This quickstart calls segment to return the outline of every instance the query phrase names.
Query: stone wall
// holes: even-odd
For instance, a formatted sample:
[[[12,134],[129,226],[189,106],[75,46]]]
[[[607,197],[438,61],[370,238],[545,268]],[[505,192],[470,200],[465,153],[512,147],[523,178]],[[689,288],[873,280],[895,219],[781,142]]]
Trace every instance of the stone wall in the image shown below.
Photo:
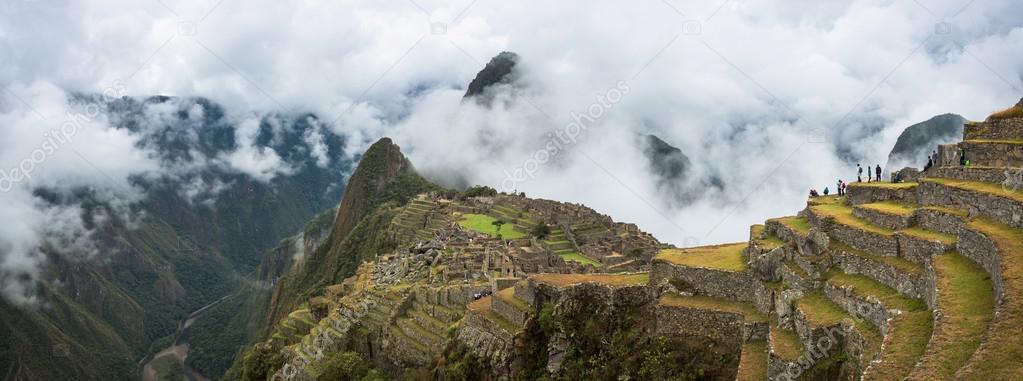
[[[923,182],[920,186],[920,203],[924,205],[935,205],[955,208],[971,212],[971,215],[980,214],[990,217],[1002,223],[1018,228],[1023,227],[1023,203],[1009,198],[986,193],[974,192],[946,186],[930,182]]]
[[[965,256],[977,263],[987,271],[991,278],[995,293],[996,299],[1000,304],[1003,297],[1003,283],[1001,261],[1001,253],[994,241],[980,233],[969,229],[964,229],[960,232],[957,247],[958,251]]]
[[[888,319],[892,317],[884,305],[875,299],[868,300],[857,295],[852,290],[839,288],[825,282],[823,290],[827,297],[838,305],[849,314],[857,318],[865,319],[878,327],[882,334],[882,336],[886,334],[888,329]]]
[[[899,253],[901,257],[910,261],[923,264],[930,262],[932,256],[944,253],[952,248],[945,244],[939,241],[925,239],[910,235],[897,232],[896,235],[899,248]]]
[[[899,250],[899,244],[895,235],[889,235],[865,231],[845,225],[834,224],[831,230],[831,236],[840,241],[854,248],[878,255],[898,256]]]
[[[511,303],[506,301],[497,295],[495,294],[492,298],[492,308],[494,312],[519,327],[524,327],[527,319],[529,315],[528,311],[521,310]]]
[[[964,127],[964,140],[984,139],[1001,140],[1023,140],[1023,118],[1014,118],[1012,119],[994,120],[982,122],[978,122],[966,123]]]
[[[852,205],[856,205],[881,201],[902,201],[915,203],[915,190],[911,188],[893,188],[877,187],[871,186],[865,183],[850,183],[847,189],[846,200]]]
[[[511,365],[514,355],[514,336],[500,327],[493,321],[484,316],[483,312],[470,310],[466,315],[456,336],[457,340],[462,343],[475,355],[489,362],[496,374],[511,375]]]
[[[924,274],[913,275],[889,265],[862,257],[833,247],[832,253],[842,271],[848,274],[861,274],[874,279],[902,293],[911,297],[928,299],[928,295],[933,293],[933,288]]]
[[[956,165],[958,166],[933,168],[926,173],[930,177],[944,178],[980,182],[986,182],[1000,184],[1009,179],[1003,168],[988,168],[972,166],[968,168]]]
[[[894,230],[908,228],[914,224],[915,220],[914,215],[906,216],[884,213],[873,209],[858,207],[853,207],[853,214],[854,216],[875,225]]]
[[[965,149],[966,157],[970,162],[971,166],[1004,167],[1018,167],[1023,165],[1023,144],[1017,144],[994,142],[977,142],[965,141],[959,143],[960,148]]]
[[[914,213],[918,226],[924,229],[934,231],[955,235],[962,229],[964,217],[938,210],[923,208],[919,208]]]
[[[701,338],[705,337],[739,349],[744,341],[744,316],[737,313],[680,307],[658,305],[655,309],[656,321],[656,335],[661,336],[689,338]]]
[[[731,272],[689,267],[682,266],[659,260],[653,261],[650,284],[660,284],[666,281],[677,287],[681,283],[686,289],[680,289],[680,291],[693,293],[701,295],[747,302],[755,301],[754,288],[755,279],[747,272]]]

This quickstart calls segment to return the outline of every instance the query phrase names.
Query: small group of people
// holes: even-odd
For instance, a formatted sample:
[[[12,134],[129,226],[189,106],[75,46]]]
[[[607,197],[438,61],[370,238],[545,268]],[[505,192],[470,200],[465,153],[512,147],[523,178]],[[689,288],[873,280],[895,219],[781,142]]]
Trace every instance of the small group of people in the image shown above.
[[[928,158],[927,163],[924,167],[923,171],[928,171],[937,161],[937,151],[933,151],[932,153],[928,155]]]
[[[872,181],[881,182],[882,169],[878,163],[875,170],[875,176],[871,176],[870,171],[870,166],[867,167],[867,175],[868,183]],[[857,182],[862,182],[863,168],[857,163]]]
[[[841,196],[846,194],[847,183],[840,179],[839,179],[837,183],[837,193],[840,197]]]
[[[489,296],[493,294],[492,290],[485,290],[487,291],[478,292],[473,294],[474,300],[478,300],[484,297],[485,297]]]

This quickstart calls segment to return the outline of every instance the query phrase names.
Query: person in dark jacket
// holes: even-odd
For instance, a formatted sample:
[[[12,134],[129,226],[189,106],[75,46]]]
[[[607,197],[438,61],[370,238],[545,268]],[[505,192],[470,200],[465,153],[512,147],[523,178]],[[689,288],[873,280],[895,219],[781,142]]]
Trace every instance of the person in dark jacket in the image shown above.
[[[880,182],[881,180],[882,170],[879,164],[876,167],[875,173],[876,173],[876,181]]]

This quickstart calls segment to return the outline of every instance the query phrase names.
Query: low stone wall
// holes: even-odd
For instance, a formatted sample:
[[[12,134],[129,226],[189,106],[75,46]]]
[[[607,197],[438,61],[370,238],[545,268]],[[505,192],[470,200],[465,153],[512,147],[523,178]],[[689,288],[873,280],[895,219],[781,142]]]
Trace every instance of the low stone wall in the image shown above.
[[[972,122],[964,124],[964,140],[982,139],[1001,140],[1023,140],[1023,118],[1015,118],[1011,119],[995,120],[980,122]]]
[[[655,260],[652,265],[650,284],[659,284],[666,280],[677,287],[680,280],[686,289],[680,289],[680,291],[689,292],[702,295],[746,302],[754,302],[754,289],[755,279],[747,272],[731,272],[681,266],[659,260]]]
[[[1000,222],[1018,228],[1023,227],[1023,203],[1012,199],[991,194],[969,191],[930,182],[925,182],[920,184],[920,202],[924,205],[933,205],[949,207],[970,211],[971,215],[980,214],[987,216]]]
[[[899,245],[899,252],[901,257],[910,261],[922,264],[930,262],[931,258],[935,255],[939,255],[953,248],[939,241],[929,240],[906,234],[900,233],[896,233],[897,241]]]
[[[964,229],[960,232],[957,247],[958,251],[965,256],[977,263],[987,271],[991,278],[995,293],[996,299],[1000,304],[1003,297],[1003,283],[1001,259],[1002,254],[993,240],[980,233],[969,229]]]
[[[661,336],[690,338],[697,337],[706,337],[739,349],[744,342],[744,316],[737,313],[680,307],[659,305],[655,308],[656,324],[656,335]]]
[[[888,329],[888,320],[892,316],[881,302],[877,300],[868,300],[857,295],[851,290],[840,288],[825,282],[823,289],[825,295],[852,316],[868,320],[880,329],[882,336],[886,334]]]
[[[899,245],[895,235],[886,235],[869,232],[845,225],[834,224],[834,227],[831,232],[832,237],[854,248],[878,255],[898,256],[899,251]]]
[[[908,228],[914,224],[915,220],[914,215],[906,216],[884,213],[876,210],[857,206],[853,208],[853,215],[872,224],[889,229],[896,230]]]
[[[796,309],[794,315],[794,322],[795,330],[807,350],[805,356],[812,356],[816,358],[823,358],[837,350],[842,350],[848,357],[860,359],[867,346],[867,342],[863,335],[848,321],[844,321],[834,326],[813,328],[801,313]],[[867,365],[860,361],[860,370]]]
[[[527,319],[529,316],[528,311],[524,311],[519,309],[512,304],[495,295],[492,298],[492,310],[505,319],[519,327],[524,327]]]
[[[960,148],[965,149],[966,157],[970,162],[972,166],[1005,167],[1018,167],[1023,166],[1023,144],[1017,144],[993,142],[978,142],[964,141],[959,143]]]
[[[920,208],[915,211],[914,215],[918,225],[924,229],[948,234],[957,235],[963,226],[964,218],[960,216],[938,210],[924,208]]]
[[[449,286],[437,288],[419,288],[414,291],[416,299],[420,301],[455,308],[462,308],[475,300],[475,294],[492,290],[491,284],[487,284],[470,284]]]
[[[516,297],[531,305],[536,305],[535,300],[536,297],[535,292],[535,285],[528,281],[520,282],[515,284],[514,288]]]
[[[922,177],[922,173],[919,169],[910,167],[906,167],[891,174],[891,181],[893,181],[901,175],[901,182],[918,182],[921,177]]]
[[[832,248],[832,255],[836,258],[838,266],[847,274],[858,274],[867,276],[880,282],[906,295],[918,298],[925,297],[930,289],[923,273],[915,276],[883,263],[867,259],[842,250]]]
[[[846,201],[853,205],[858,205],[868,203],[883,201],[895,201],[915,203],[916,196],[914,189],[900,189],[877,187],[866,185],[857,185],[858,183],[850,183],[847,189]]]
[[[928,177],[945,178],[970,181],[995,183],[1000,184],[1004,182],[1008,179],[1004,168],[991,168],[971,166],[970,168],[956,165],[956,166],[933,168],[927,172]]]

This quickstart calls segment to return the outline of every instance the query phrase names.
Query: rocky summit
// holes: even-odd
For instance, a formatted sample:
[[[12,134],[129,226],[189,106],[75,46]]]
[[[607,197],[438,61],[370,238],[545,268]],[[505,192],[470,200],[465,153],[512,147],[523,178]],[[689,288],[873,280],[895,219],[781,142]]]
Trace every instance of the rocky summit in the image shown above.
[[[1023,187],[1023,116],[1010,115],[964,124],[963,141],[938,147],[937,163],[927,171],[901,170],[902,182],[851,183],[845,196],[812,197],[802,211],[750,227],[748,241],[703,247],[679,248],[663,244],[646,232],[581,205],[529,198],[482,187],[457,192],[415,182],[424,192],[412,194],[396,178],[411,167],[390,140],[380,141],[367,155],[395,165],[363,160],[342,205],[359,205],[367,212],[339,214],[334,233],[348,235],[323,241],[315,267],[298,261],[289,277],[302,278],[320,271],[314,282],[278,282],[276,294],[294,296],[293,309],[275,319],[263,340],[240,355],[227,378],[251,380],[417,379],[784,380],[1023,380],[1023,343],[1015,337],[1023,326]],[[347,273],[335,264],[351,261],[339,255],[357,255],[360,260]],[[372,193],[352,190],[361,180],[373,185]],[[387,244],[365,245],[366,236]]]

